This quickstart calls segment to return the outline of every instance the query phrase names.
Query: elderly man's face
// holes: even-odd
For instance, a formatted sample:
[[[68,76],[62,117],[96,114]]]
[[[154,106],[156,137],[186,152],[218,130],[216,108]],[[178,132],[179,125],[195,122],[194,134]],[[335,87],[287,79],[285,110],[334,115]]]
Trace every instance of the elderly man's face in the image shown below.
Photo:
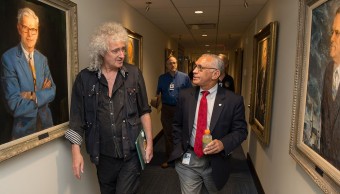
[[[116,69],[120,68],[123,66],[124,58],[125,60],[126,47],[125,42],[121,41],[110,41],[109,43],[109,47],[108,51],[104,54],[104,66]]]
[[[340,14],[336,14],[336,15],[333,22],[331,38],[330,52],[330,56],[332,57],[335,62],[335,63],[340,64]]]
[[[193,76],[193,84],[200,86],[202,89],[207,90],[211,88],[217,81],[218,78],[220,74],[219,70],[217,70],[217,67],[213,65],[213,58],[208,56],[202,56],[204,57],[200,57],[196,62],[196,65],[193,71],[194,75]]]
[[[21,38],[21,42],[23,46],[28,52],[32,52],[34,50],[38,37],[38,32],[39,34],[38,28],[38,24],[34,18],[30,16],[23,16],[21,23],[17,24],[17,26],[18,32]]]
[[[177,59],[174,57],[170,57],[167,62],[166,65],[167,68],[169,72],[176,72],[177,70]]]

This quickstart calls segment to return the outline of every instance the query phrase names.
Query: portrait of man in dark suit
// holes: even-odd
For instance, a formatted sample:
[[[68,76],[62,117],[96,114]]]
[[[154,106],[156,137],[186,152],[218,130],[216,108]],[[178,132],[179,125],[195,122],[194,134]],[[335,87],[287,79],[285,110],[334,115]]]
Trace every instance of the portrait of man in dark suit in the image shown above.
[[[329,54],[332,60],[332,61],[326,64],[326,69],[324,75],[322,95],[321,104],[321,126],[320,149],[320,154],[329,162],[333,165],[340,170],[340,106],[340,92],[339,88],[340,74],[340,6],[336,12],[331,28],[330,35],[330,41]]]
[[[266,94],[267,90],[266,86],[267,80],[266,72],[268,60],[268,54],[267,56],[268,50],[268,39],[264,39],[261,44],[259,55],[259,60],[260,60],[258,64],[256,92],[256,99],[255,117],[258,122],[264,127],[265,121],[266,99]]]

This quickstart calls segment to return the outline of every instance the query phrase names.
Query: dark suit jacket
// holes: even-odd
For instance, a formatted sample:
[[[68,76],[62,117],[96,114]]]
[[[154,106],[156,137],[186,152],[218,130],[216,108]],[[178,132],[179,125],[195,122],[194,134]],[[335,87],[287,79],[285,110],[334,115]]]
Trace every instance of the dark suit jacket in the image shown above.
[[[4,95],[4,99],[11,115],[13,116],[14,120],[12,135],[14,139],[28,135],[35,132],[36,128],[37,116],[39,115],[41,121],[42,129],[53,126],[52,114],[47,104],[53,101],[56,93],[56,87],[53,81],[48,65],[46,57],[36,50],[34,53],[34,62],[36,73],[36,82],[37,88],[36,92],[37,104],[33,100],[23,99],[19,94],[24,91],[34,91],[34,86],[32,74],[27,60],[20,44],[10,49],[3,54],[1,59],[2,63],[0,67],[1,77],[1,83]],[[46,78],[52,82],[51,88],[45,89],[41,89]]]
[[[333,165],[340,170],[340,110],[340,89],[338,89],[337,94],[335,100],[333,100],[332,95],[333,73],[334,63],[330,63],[326,68],[324,76],[324,80],[322,96],[321,109],[321,127],[320,150],[320,154],[329,162]]]
[[[230,75],[226,74],[225,75],[225,76],[222,81],[219,81],[219,86],[223,87],[232,91],[235,92],[234,80],[233,79]]]
[[[227,156],[231,152],[245,140],[247,136],[247,125],[245,119],[245,112],[243,98],[224,88],[218,87],[210,124],[210,128],[213,139],[218,139],[224,144],[224,150],[217,154],[209,155],[211,162],[213,179],[218,189],[222,189],[229,177],[230,169],[229,160]],[[195,87],[182,90],[180,93],[173,124],[174,149],[169,158],[170,161],[180,158],[188,149],[189,145],[195,117],[196,106],[198,101],[199,87]]]

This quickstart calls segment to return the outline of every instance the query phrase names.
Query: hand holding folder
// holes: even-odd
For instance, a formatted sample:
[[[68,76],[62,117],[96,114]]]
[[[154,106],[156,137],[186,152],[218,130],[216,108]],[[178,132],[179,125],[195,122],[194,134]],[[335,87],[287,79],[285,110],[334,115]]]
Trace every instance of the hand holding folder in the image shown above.
[[[136,147],[138,154],[138,155],[141,165],[142,170],[146,169],[145,168],[146,162],[146,151],[147,143],[145,134],[143,129],[142,129],[139,134],[135,142]]]

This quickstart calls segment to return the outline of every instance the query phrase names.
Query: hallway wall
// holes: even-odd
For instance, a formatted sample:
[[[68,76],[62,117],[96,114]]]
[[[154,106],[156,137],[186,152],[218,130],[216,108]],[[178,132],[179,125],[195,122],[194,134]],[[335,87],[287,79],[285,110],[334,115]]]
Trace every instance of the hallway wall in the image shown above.
[[[323,193],[309,176],[295,161],[289,154],[289,146],[291,125],[293,92],[296,54],[298,17],[298,0],[269,0],[266,5],[260,13],[255,19],[244,34],[239,46],[244,49],[244,59],[243,80],[242,95],[244,96],[246,105],[250,104],[250,99],[253,58],[253,36],[268,24],[273,21],[279,21],[278,31],[277,52],[275,68],[273,99],[272,121],[270,140],[269,146],[263,146],[258,140],[254,132],[249,128],[250,133],[247,140],[243,145],[244,150],[249,153],[262,185],[265,193],[272,194],[278,194]],[[247,107],[247,119],[249,122],[249,110]]]
[[[83,149],[82,151],[85,161],[85,171],[80,182],[73,177],[72,170],[72,162],[70,144],[64,138],[60,138],[7,160],[0,163],[0,194],[89,194],[94,194],[99,193],[99,189],[96,178],[95,168],[90,162],[89,158]],[[71,0],[77,4],[78,20],[78,43],[79,63],[80,69],[87,67],[89,62],[88,53],[88,46],[91,35],[96,27],[103,22],[110,21],[116,21],[121,23],[127,28],[143,36],[143,75],[145,79],[149,99],[155,95],[158,77],[160,74],[164,73],[164,56],[165,48],[170,48],[177,51],[177,42],[172,40],[159,29],[152,24],[136,11],[124,2],[120,0],[103,0],[99,1],[87,0]],[[160,116],[153,108],[152,116],[153,136],[157,135],[161,129]]]

